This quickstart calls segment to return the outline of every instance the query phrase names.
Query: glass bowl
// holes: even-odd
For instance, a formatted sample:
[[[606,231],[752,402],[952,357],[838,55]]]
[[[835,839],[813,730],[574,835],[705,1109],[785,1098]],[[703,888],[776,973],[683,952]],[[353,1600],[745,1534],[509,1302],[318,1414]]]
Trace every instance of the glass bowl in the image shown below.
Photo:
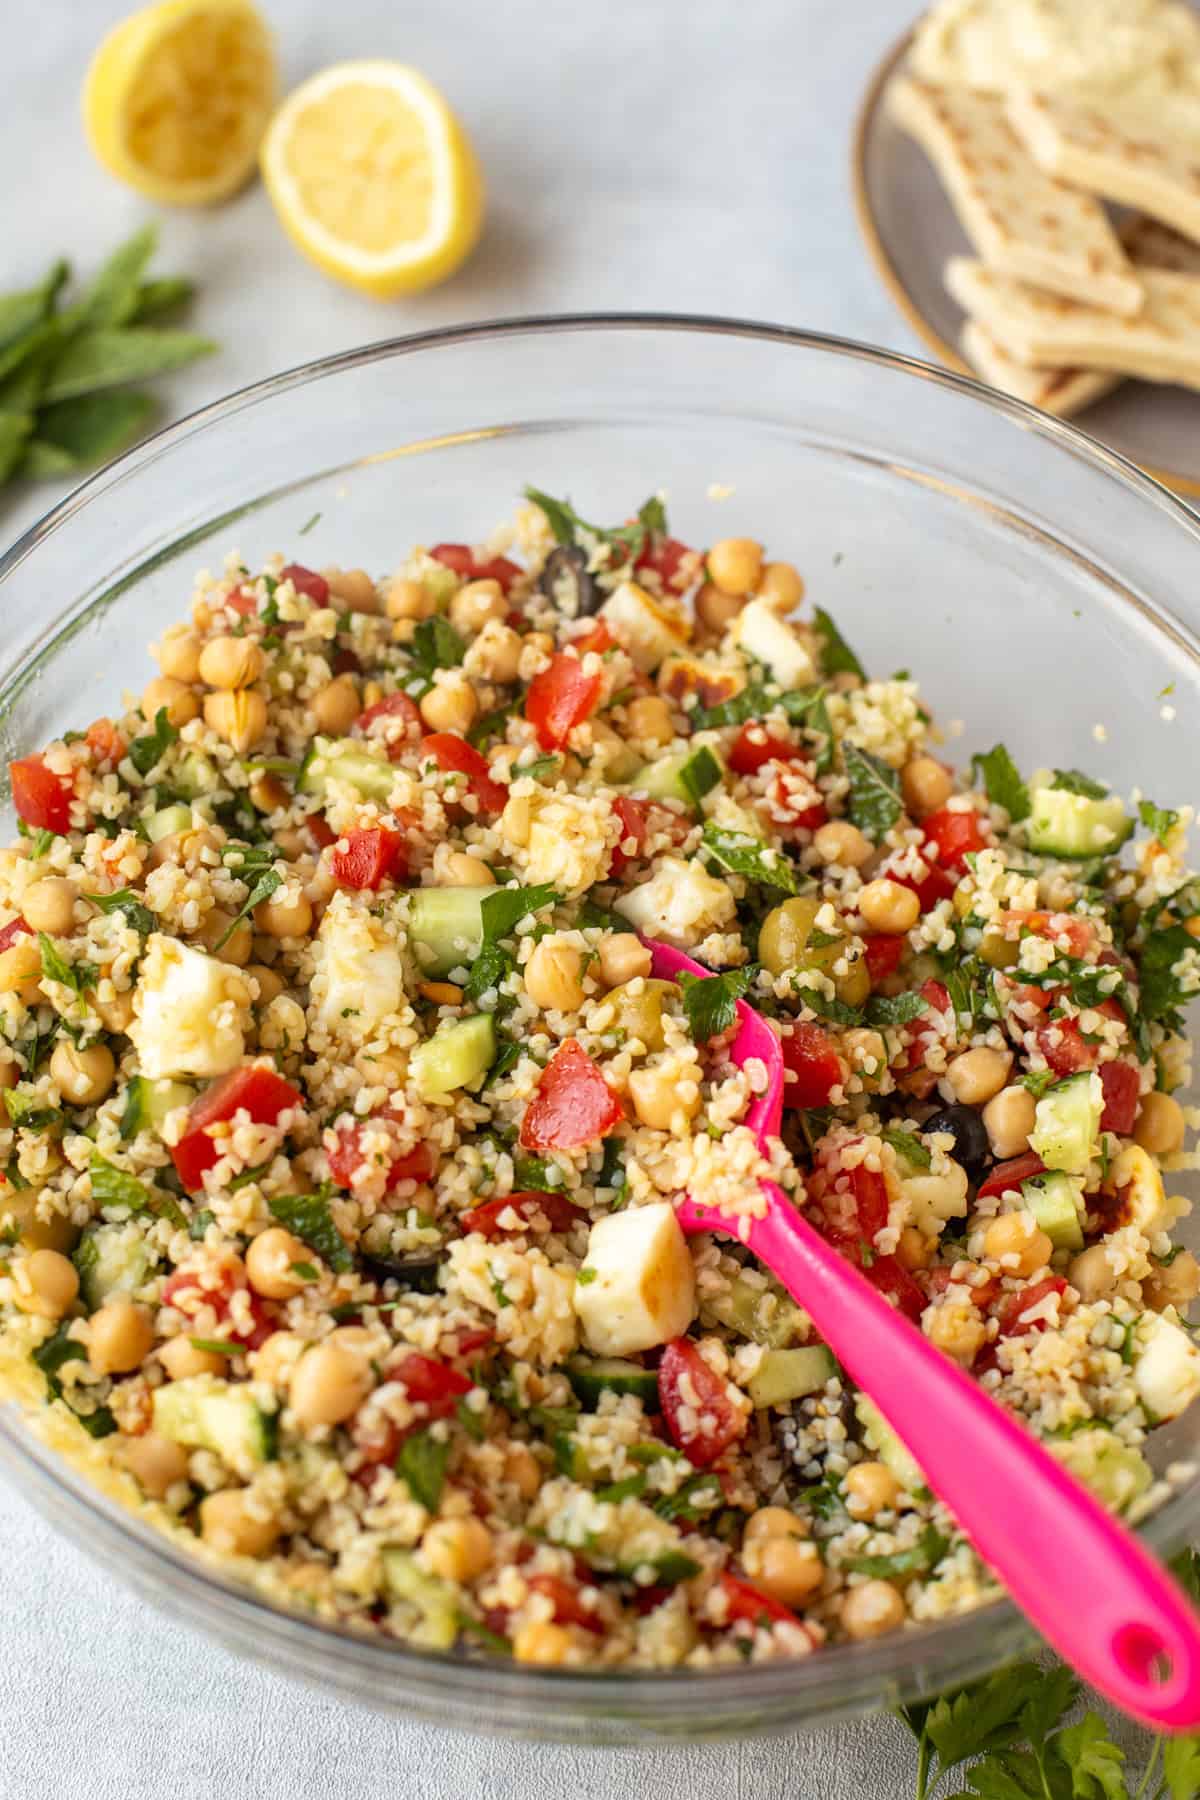
[[[0,562],[9,669],[0,688],[0,730],[6,759],[107,710],[148,677],[147,643],[187,609],[192,572],[236,547],[251,567],[276,549],[306,561],[391,569],[414,541],[478,539],[508,515],[524,481],[573,497],[587,517],[621,519],[657,488],[666,492],[673,530],[693,544],[748,531],[803,569],[812,603],[826,607],[875,670],[914,670],[959,759],[1003,739],[1023,765],[1082,766],[1126,793],[1135,781],[1161,805],[1185,803],[1200,748],[1200,645],[1185,619],[1200,575],[1200,521],[1164,489],[1079,431],[955,375],[838,339],[726,320],[622,316],[516,321],[395,340],[312,364],[242,391],[154,437],[93,478],[24,536]],[[814,1726],[969,1680],[1029,1646],[1032,1634],[1007,1603],[803,1661],[720,1671],[608,1674],[532,1670],[423,1653],[284,1614],[213,1573],[102,1496],[47,1448],[11,1409],[0,1409],[0,1463],[47,1518],[168,1612],[279,1670],[376,1709],[491,1733],[616,1742],[746,1735]],[[1181,1489],[1144,1528],[1164,1555],[1188,1540],[1200,1516],[1200,1479]],[[1200,1452],[1200,1407],[1151,1441],[1158,1464]],[[1069,1545],[1046,1545],[1047,1578],[1070,1582]]]

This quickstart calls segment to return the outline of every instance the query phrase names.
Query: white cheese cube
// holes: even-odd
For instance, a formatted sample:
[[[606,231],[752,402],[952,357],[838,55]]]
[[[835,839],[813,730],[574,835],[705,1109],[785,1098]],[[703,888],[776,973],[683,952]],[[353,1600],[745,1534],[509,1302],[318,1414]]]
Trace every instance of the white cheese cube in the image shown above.
[[[708,874],[699,864],[674,857],[663,857],[650,878],[615,901],[614,909],[628,919],[638,931],[685,949],[700,943],[710,934],[732,924],[735,917],[735,904],[727,883]]]
[[[219,1076],[238,1066],[244,1056],[246,1030],[250,1021],[251,998],[248,980],[238,969],[173,938],[155,932],[148,937],[134,997],[134,1018],[128,1031],[136,1050],[141,1073],[152,1079],[191,1075],[208,1078]]]
[[[670,1203],[664,1202],[606,1215],[591,1227],[587,1254],[575,1287],[574,1302],[587,1346],[600,1355],[623,1356],[664,1344],[684,1333],[697,1311],[694,1269],[687,1242]]]
[[[687,643],[691,630],[691,620],[677,603],[653,597],[636,583],[627,580],[618,587],[600,609],[599,616],[605,620],[613,636],[640,670],[650,674],[670,655]]]
[[[816,670],[809,653],[795,632],[778,614],[766,599],[757,599],[749,602],[738,616],[734,629],[734,640],[743,653],[766,665],[776,681],[786,688],[800,687],[814,681]]]
[[[1200,1393],[1200,1353],[1184,1330],[1157,1314],[1145,1313],[1139,1320],[1136,1329],[1133,1380],[1140,1398],[1155,1420],[1169,1420],[1181,1414]]]
[[[345,893],[334,896],[323,918],[314,950],[314,970],[311,991],[320,1019],[333,1036],[357,1042],[372,1034],[387,1017],[406,1007],[403,963],[399,948],[383,922],[356,908]]]

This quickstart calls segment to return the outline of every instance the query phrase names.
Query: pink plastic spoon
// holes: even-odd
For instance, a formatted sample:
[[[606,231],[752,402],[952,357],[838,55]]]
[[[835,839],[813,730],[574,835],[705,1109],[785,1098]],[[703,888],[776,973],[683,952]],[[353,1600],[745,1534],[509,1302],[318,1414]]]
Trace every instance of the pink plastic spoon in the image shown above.
[[[1025,1429],[932,1344],[813,1229],[775,1183],[762,1183],[769,1204],[763,1218],[737,1221],[685,1198],[677,1212],[683,1229],[736,1235],[770,1268],[809,1316],[854,1383],[871,1397],[1017,1604],[1054,1648],[1092,1685],[1124,1710],[1162,1730],[1183,1731],[1200,1727],[1200,1620],[1182,1590],[1133,1533],[1105,1510]],[[755,1059],[767,1069],[767,1088],[747,1111],[747,1123],[760,1137],[778,1134],[784,1072],[778,1040],[765,1021],[739,1000],[740,1027],[730,1052],[736,1065]],[[704,977],[712,972],[671,947],[647,939],[657,978],[675,980],[681,971]]]

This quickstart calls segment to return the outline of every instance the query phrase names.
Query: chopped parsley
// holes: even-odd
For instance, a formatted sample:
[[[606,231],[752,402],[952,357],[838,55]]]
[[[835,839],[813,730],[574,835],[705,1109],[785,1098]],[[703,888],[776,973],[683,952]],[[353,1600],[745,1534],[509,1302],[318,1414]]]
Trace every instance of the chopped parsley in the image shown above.
[[[302,1196],[284,1195],[276,1196],[267,1202],[273,1216],[316,1252],[331,1269],[339,1273],[349,1272],[354,1266],[354,1257],[334,1222],[326,1192],[317,1192]]]
[[[429,1429],[412,1432],[405,1438],[396,1457],[395,1470],[406,1482],[413,1497],[431,1513],[436,1513],[440,1502],[450,1457],[451,1446],[448,1441],[433,1436]]]
[[[527,484],[523,495],[541,509],[558,544],[568,546],[592,539],[608,545],[613,555],[614,565],[623,566],[638,559],[652,537],[665,536],[669,529],[664,505],[657,495],[651,496],[639,510],[634,523],[616,528],[605,528],[590,524],[578,514],[567,499],[559,500]]]
[[[85,898],[106,914],[122,913],[130,927],[140,935],[145,936],[157,929],[157,918],[140,900],[130,888],[123,888],[110,894],[85,894]]]
[[[1053,779],[1050,785],[1053,790],[1063,791],[1090,799],[1101,800],[1108,798],[1109,790],[1105,785],[1077,770],[1055,770]]]
[[[797,894],[799,885],[797,872],[789,860],[779,852],[770,850],[757,839],[747,833],[721,826],[710,820],[704,827],[702,849],[719,867],[790,895]]]
[[[167,750],[179,737],[179,731],[170,723],[166,707],[160,707],[157,712],[152,732],[132,739],[128,752],[129,759],[139,774],[145,777],[160,762]]]
[[[95,985],[98,972],[95,966],[86,962],[72,964],[63,957],[52,938],[44,932],[38,932],[38,938],[41,954],[42,973],[44,978],[69,988],[77,995],[81,995],[87,989]]]
[[[1138,813],[1140,822],[1150,834],[1161,842],[1167,838],[1177,825],[1179,820],[1178,812],[1159,808],[1147,799],[1139,802]]]

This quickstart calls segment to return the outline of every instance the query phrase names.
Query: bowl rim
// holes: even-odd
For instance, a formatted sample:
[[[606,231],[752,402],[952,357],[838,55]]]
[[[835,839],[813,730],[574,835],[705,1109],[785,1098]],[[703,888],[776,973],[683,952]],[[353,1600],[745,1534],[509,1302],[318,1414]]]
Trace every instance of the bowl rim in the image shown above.
[[[20,1463],[31,1500],[46,1499],[51,1523],[62,1530],[61,1507],[99,1527],[97,1539],[71,1534],[74,1545],[104,1562],[118,1545],[134,1557],[116,1571],[125,1580],[193,1596],[196,1622],[214,1633],[231,1632],[240,1650],[266,1657],[269,1645],[291,1657],[290,1672],[303,1675],[305,1654],[314,1657],[310,1678],[329,1679],[332,1663],[316,1665],[325,1646],[351,1675],[411,1679],[391,1700],[401,1710],[434,1695],[461,1710],[447,1722],[471,1725],[461,1708],[485,1694],[526,1708],[525,1729],[537,1709],[546,1708],[549,1736],[566,1730],[573,1707],[589,1720],[624,1715],[637,1730],[669,1706],[680,1724],[717,1728],[740,1706],[746,1730],[788,1729],[826,1702],[833,1717],[939,1691],[951,1669],[955,1686],[1031,1648],[1037,1637],[1007,1598],[872,1643],[836,1645],[791,1661],[714,1669],[538,1669],[423,1650],[286,1610],[174,1545],[170,1537],[103,1493],[39,1438],[15,1407],[0,1405],[0,1446],[9,1465]],[[779,324],[706,314],[608,311],[510,316],[389,337],[290,367],[205,404],[150,435],[89,477],[23,531],[0,557],[0,589],[45,541],[119,483],[209,426],[305,384],[396,357],[515,337],[622,331],[729,337],[826,354],[933,383],[997,414],[1148,500],[1200,547],[1200,518],[1182,499],[1129,459],[1067,421],[1047,414],[972,377],[910,355],[848,338]],[[95,595],[59,610],[2,670],[0,717],[32,668],[79,615],[95,602]],[[1145,1524],[1145,1535],[1161,1555],[1179,1547],[1200,1516],[1199,1482],[1169,1499]],[[1154,629],[1190,657],[1200,678],[1200,636],[1159,602],[1122,594],[1121,601],[1147,614]],[[936,1657],[937,1671],[922,1672],[923,1654]],[[790,1694],[797,1703],[791,1719],[783,1709]],[[500,1710],[491,1729],[504,1729]]]

